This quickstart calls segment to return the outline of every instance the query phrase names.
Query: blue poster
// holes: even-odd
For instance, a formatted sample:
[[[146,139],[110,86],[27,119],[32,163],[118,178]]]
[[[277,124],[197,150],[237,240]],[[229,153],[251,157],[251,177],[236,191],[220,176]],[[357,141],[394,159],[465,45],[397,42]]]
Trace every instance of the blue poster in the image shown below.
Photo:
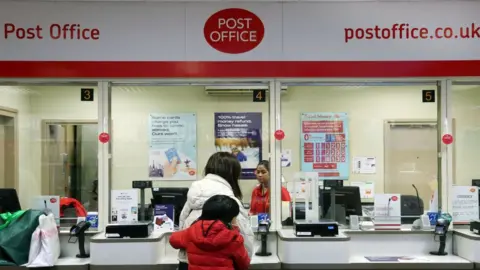
[[[317,172],[320,180],[348,180],[350,169],[349,163],[348,144],[349,140],[348,131],[348,117],[346,113],[317,113],[301,113],[301,172]]]
[[[236,156],[242,167],[241,179],[255,179],[255,169],[262,157],[262,138],[261,134],[262,130],[262,113],[251,112],[239,113],[241,112],[233,113],[215,113],[215,143],[216,151],[225,151],[233,153]]]
[[[177,114],[150,114],[149,123],[149,178],[159,178],[165,180],[196,180],[197,176],[196,123],[196,114],[192,113],[181,113]]]

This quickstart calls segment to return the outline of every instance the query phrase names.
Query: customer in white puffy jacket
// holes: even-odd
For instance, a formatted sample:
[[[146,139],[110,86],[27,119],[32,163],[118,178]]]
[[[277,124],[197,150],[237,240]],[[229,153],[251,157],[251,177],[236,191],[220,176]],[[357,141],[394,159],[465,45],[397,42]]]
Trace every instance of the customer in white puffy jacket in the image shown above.
[[[217,152],[211,156],[207,162],[204,172],[205,176],[203,179],[193,182],[189,190],[186,203],[180,215],[179,226],[180,230],[186,229],[199,218],[202,212],[202,208],[206,200],[215,195],[226,195],[231,197],[236,200],[240,207],[240,213],[237,217],[234,226],[238,226],[240,232],[244,239],[244,244],[250,258],[252,258],[253,250],[254,235],[250,223],[248,213],[243,206],[241,201],[242,197],[242,193],[238,183],[241,173],[241,166],[237,159],[233,154],[226,152]],[[184,250],[180,250],[179,255],[179,270],[188,269],[188,260]]]

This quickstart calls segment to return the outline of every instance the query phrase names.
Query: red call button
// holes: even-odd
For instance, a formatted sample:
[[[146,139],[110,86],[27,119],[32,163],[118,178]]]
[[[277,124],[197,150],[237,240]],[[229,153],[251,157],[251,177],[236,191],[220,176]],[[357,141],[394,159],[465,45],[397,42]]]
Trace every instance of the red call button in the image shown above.
[[[265,32],[265,28],[261,19],[255,14],[248,10],[237,8],[230,8],[218,11],[209,17],[205,23],[204,28],[204,36],[208,44],[213,48],[221,52],[231,54],[239,54],[248,52],[256,48],[263,40]]]

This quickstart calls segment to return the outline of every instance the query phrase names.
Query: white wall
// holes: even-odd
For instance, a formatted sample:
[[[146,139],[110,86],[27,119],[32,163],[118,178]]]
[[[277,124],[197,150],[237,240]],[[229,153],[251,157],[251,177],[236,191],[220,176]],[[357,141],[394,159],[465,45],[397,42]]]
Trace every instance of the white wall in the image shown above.
[[[30,116],[30,105],[29,92],[28,88],[20,87],[0,86],[0,107],[17,110],[18,124],[18,145],[19,172],[18,177],[19,181],[18,186],[18,192],[22,205],[27,205],[29,197],[35,194],[36,183],[35,175],[31,169],[30,140],[30,124],[29,120]]]
[[[30,96],[30,110],[31,114],[30,118],[31,146],[30,152],[32,160],[31,169],[35,176],[38,176],[39,180],[42,173],[42,131],[41,126],[43,121],[47,120],[52,121],[63,121],[67,120],[80,121],[97,120],[98,116],[98,106],[96,101],[97,97],[95,96],[93,102],[81,102],[81,86],[47,86],[43,87],[31,87],[32,93]],[[36,192],[39,187],[41,193],[41,179],[34,186]],[[97,95],[99,91],[95,91],[95,95]]]
[[[42,185],[41,180],[42,137],[41,130],[42,120],[97,120],[97,102],[80,102],[80,87],[67,87],[63,86],[43,87],[22,87],[0,86],[0,107],[14,109],[18,111],[19,135],[19,188],[18,192],[22,206],[26,207],[30,206],[30,198],[41,194]]]
[[[388,86],[384,87],[356,86],[345,86],[289,87],[287,94],[283,96],[281,105],[282,113],[282,127],[287,135],[281,144],[284,149],[292,149],[293,162],[291,167],[283,168],[283,174],[286,179],[292,178],[295,172],[300,171],[300,113],[305,112],[344,112],[348,113],[349,151],[350,159],[355,156],[371,156],[376,157],[376,164],[377,170],[376,174],[350,174],[349,181],[373,181],[375,185],[375,193],[384,193],[384,120],[390,120],[431,119],[435,121],[437,117],[437,103],[422,103],[422,89],[432,89],[432,86],[419,86]],[[412,189],[409,183],[407,188]]]
[[[148,179],[148,113],[197,112],[197,132],[199,173],[203,172],[203,167],[210,154],[214,152],[214,112],[263,112],[263,157],[268,158],[269,145],[268,132],[269,128],[268,103],[253,103],[250,96],[242,97],[214,97],[205,95],[203,87],[145,87],[113,88],[112,100],[113,134],[112,140],[113,146],[112,189],[130,188],[132,180]],[[350,180],[355,181],[374,181],[376,185],[376,192],[383,192],[383,121],[389,119],[436,119],[436,104],[421,103],[421,89],[432,89],[432,86],[354,87],[289,87],[287,95],[282,95],[282,125],[287,135],[282,144],[283,148],[293,150],[293,167],[283,169],[284,177],[289,178],[300,169],[299,136],[300,112],[347,112],[349,116],[350,156],[365,155],[377,157],[377,175],[362,175],[352,174]],[[94,102],[80,102],[80,87],[0,87],[0,106],[18,110],[19,130],[19,194],[23,205],[28,205],[29,197],[41,194],[41,131],[40,126],[42,120],[97,120],[97,96]],[[472,178],[480,179],[480,168],[477,164],[480,156],[480,149],[478,145],[480,138],[480,87],[467,89],[456,87],[453,96],[453,113],[456,121],[455,144],[456,167],[455,180],[457,184],[468,185]],[[257,181],[252,180],[242,180],[241,184],[245,197],[245,201],[249,201],[251,191]],[[162,181],[159,185],[170,186],[190,186],[190,181]]]
[[[221,96],[210,96],[206,95],[202,86],[183,87],[177,86],[173,87],[114,87],[112,91],[113,163],[112,188],[117,189],[131,188],[131,180],[148,180],[148,167],[149,161],[148,150],[148,128],[149,113],[185,113],[192,112],[197,114],[197,151],[198,177],[202,177],[204,167],[210,155],[215,152],[214,141],[214,112],[262,112],[263,122],[262,130],[263,150],[263,158],[268,160],[269,142],[269,124],[268,103],[252,103],[252,96],[231,97]],[[249,202],[253,187],[257,184],[257,180],[241,180],[241,186],[245,202]],[[156,183],[163,186],[188,187],[192,181],[169,180]]]

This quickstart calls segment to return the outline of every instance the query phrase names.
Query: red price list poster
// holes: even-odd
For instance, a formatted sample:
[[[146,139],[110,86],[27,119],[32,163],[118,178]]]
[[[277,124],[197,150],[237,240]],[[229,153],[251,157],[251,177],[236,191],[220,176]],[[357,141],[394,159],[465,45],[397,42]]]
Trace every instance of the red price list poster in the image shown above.
[[[320,180],[348,180],[350,171],[348,148],[348,143],[349,139],[348,132],[348,115],[345,113],[301,113],[301,168],[302,172],[317,172]]]

